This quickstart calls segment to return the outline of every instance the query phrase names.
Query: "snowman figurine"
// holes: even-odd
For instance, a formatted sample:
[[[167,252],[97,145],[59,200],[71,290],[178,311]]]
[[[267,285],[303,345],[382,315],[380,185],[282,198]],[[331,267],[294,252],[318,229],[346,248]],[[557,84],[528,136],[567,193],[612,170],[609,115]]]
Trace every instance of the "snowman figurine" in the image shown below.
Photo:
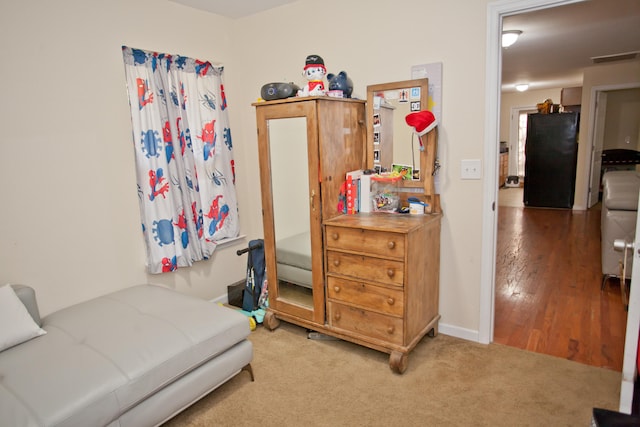
[[[306,59],[303,75],[307,80],[307,82],[302,89],[298,91],[297,96],[303,97],[310,96],[322,96],[326,94],[325,85],[323,79],[326,73],[326,68],[322,57],[315,55],[309,55]]]

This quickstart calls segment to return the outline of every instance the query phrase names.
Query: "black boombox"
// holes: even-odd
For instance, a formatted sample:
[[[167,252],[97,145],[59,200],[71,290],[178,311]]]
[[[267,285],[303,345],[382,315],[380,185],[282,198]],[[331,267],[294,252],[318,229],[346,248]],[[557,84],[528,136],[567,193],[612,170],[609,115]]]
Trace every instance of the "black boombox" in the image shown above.
[[[263,100],[269,101],[273,100],[284,99],[296,96],[300,88],[293,83],[277,83],[269,83],[262,86],[261,91],[261,96]]]

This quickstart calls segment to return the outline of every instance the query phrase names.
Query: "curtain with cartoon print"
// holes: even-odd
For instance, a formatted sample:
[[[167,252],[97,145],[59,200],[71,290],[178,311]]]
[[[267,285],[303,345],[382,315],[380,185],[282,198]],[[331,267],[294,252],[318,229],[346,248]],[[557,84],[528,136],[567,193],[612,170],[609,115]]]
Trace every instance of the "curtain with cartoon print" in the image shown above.
[[[220,240],[237,236],[239,232],[233,153],[227,103],[222,80],[223,67],[191,58],[122,47],[132,121],[137,184],[143,234],[147,251],[147,268],[150,273],[170,272],[210,257]]]

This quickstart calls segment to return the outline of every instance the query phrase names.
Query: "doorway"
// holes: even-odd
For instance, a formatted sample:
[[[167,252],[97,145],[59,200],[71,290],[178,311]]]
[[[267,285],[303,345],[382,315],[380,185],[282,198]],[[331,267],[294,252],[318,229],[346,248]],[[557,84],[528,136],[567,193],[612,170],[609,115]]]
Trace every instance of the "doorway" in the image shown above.
[[[496,247],[496,242],[498,226],[498,213],[496,207],[498,183],[488,178],[485,182],[485,202],[483,220],[483,239],[482,243],[483,251],[480,318],[479,342],[493,342],[495,311]],[[497,140],[499,126],[499,108],[501,96],[501,57],[502,51],[498,43],[488,42],[487,48],[488,52],[487,71],[487,90],[489,94],[496,94],[497,102],[488,99],[489,110],[487,117],[487,141]],[[498,40],[501,32],[503,17],[574,3],[572,0],[559,1],[545,0],[529,1],[525,7],[522,3],[515,2],[510,6],[497,2],[493,5],[489,5],[488,26],[488,40]],[[487,144],[485,148],[485,160],[488,168],[493,167],[497,171],[497,149]],[[512,114],[511,120],[516,121],[512,129],[521,127],[517,124],[520,111],[516,114]],[[515,159],[510,167],[510,174],[518,170],[518,166]],[[517,136],[510,136],[511,140],[517,140]],[[582,109],[591,107],[584,104]],[[494,118],[498,124],[494,127]],[[590,144],[589,140],[582,143]],[[593,113],[588,117],[594,117]],[[595,168],[600,169],[596,164]]]
[[[640,84],[625,84],[594,87],[593,91],[591,111],[595,111],[591,130],[593,147],[592,151],[588,206],[590,208],[599,202],[601,193],[601,181],[604,170],[619,169],[620,166],[602,165],[602,155],[605,150],[619,149],[634,151],[640,151],[640,134],[638,120],[640,116]],[[635,163],[628,163],[623,169],[633,168]]]
[[[487,85],[484,162],[487,170],[498,171],[498,165],[499,145],[491,142],[500,140],[500,110],[501,88],[501,44],[502,18],[507,16],[539,9],[571,4],[576,0],[531,0],[525,4],[517,1],[507,4],[501,1],[495,1],[487,5],[487,46],[486,79]],[[498,214],[497,210],[498,190],[497,174],[489,174],[484,181],[483,213],[482,217],[481,268],[480,307],[479,313],[478,342],[488,344],[493,341],[494,325],[496,264]]]

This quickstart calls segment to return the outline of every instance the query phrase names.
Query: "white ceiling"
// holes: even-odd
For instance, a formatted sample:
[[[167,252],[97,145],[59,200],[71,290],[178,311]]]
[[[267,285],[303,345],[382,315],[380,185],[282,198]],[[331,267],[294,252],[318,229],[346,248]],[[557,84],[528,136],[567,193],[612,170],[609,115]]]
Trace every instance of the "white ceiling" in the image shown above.
[[[520,30],[524,32],[513,46],[503,49],[502,74],[503,91],[512,91],[517,83],[530,83],[530,89],[536,89],[581,86],[582,80],[582,69],[593,65],[590,57],[621,54],[628,52],[638,52],[640,58],[640,0],[591,0],[589,1],[510,16],[503,19],[503,30]]]
[[[516,44],[503,50],[502,65],[502,91],[513,91],[517,83],[528,83],[531,89],[540,89],[579,86],[582,84],[582,69],[592,65],[591,57],[633,52],[640,52],[640,0],[591,0],[583,2],[504,17],[503,22],[503,30],[517,29],[524,32]],[[280,6],[298,0],[170,0],[172,1],[220,15],[236,19]]]
[[[289,3],[292,3],[298,0],[169,0],[171,1],[202,10],[235,19],[251,15]]]

